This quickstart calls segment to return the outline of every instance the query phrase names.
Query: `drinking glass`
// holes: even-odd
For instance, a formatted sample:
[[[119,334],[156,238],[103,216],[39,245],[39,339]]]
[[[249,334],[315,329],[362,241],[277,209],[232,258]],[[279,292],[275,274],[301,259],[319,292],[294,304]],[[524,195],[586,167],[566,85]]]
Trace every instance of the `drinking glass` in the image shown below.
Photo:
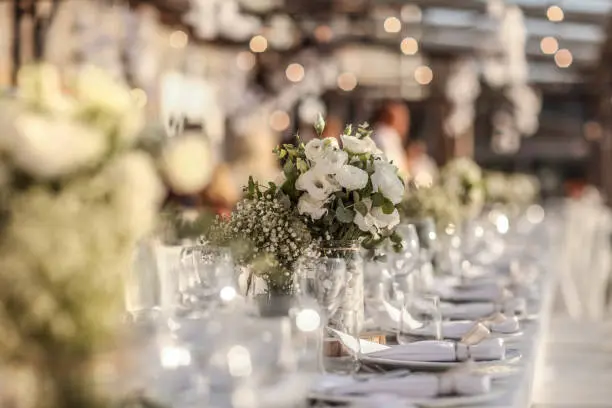
[[[336,323],[335,328],[327,328],[332,337],[325,339],[325,351],[323,363],[323,367],[325,371],[343,375],[354,375],[360,370],[360,359],[362,351],[360,337],[360,324],[356,311],[345,311],[345,318],[341,321]]]
[[[398,252],[392,249],[388,250],[388,254],[393,273],[396,276],[401,276],[409,274],[417,264],[420,252],[420,245],[418,233],[414,224],[402,224],[397,227],[398,233],[402,239],[402,249]]]
[[[407,296],[400,314],[400,322],[397,334],[397,340],[399,344],[407,344],[418,340],[422,340],[423,336],[415,336],[416,330],[430,338],[437,340],[442,340],[443,336],[442,331],[442,319],[440,309],[440,301],[438,296],[421,296],[416,292]]]

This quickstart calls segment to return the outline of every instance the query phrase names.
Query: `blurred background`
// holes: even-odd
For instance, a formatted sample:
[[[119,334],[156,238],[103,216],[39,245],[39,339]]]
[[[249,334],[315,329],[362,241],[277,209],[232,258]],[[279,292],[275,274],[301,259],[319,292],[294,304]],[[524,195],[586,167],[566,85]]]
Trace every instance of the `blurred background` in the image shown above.
[[[169,132],[177,127],[204,135],[214,147],[216,176],[206,195],[222,207],[232,207],[250,173],[270,181],[279,173],[273,156],[268,154],[280,141],[291,141],[297,132],[305,141],[314,136],[312,126],[319,111],[327,118],[326,136],[339,136],[346,122],[371,122],[380,133],[378,141],[401,169],[412,174],[425,167],[431,170],[457,156],[471,156],[484,168],[535,174],[540,180],[544,196],[577,196],[587,184],[595,186],[607,197],[612,193],[612,72],[612,26],[609,21],[612,2],[608,0],[91,0],[7,0],[0,2],[0,87],[9,89],[15,84],[17,68],[40,58],[58,65],[67,75],[83,64],[96,64],[131,86],[133,94],[146,107],[152,123],[160,119]]]

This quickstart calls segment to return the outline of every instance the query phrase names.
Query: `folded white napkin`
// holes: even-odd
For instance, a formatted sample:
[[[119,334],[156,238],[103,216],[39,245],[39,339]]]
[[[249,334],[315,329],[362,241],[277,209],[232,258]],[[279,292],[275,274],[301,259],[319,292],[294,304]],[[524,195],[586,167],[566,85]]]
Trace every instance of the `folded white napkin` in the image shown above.
[[[504,320],[491,321],[487,320],[479,321],[466,320],[454,321],[445,321],[441,322],[442,338],[447,339],[458,340],[462,338],[472,330],[477,324],[481,324],[492,333],[505,334],[510,334],[518,332],[520,328],[520,323],[516,317],[507,317],[502,314]],[[436,325],[432,322],[406,331],[406,334],[418,336],[434,337],[436,332]]]
[[[352,381],[327,390],[334,395],[344,395],[359,394],[363,395],[380,394],[396,395],[408,399],[434,398],[439,396],[454,395],[468,396],[485,394],[490,392],[491,380],[489,376],[475,374],[467,372],[451,372],[440,375],[428,374],[411,375],[399,378],[390,378],[380,377],[365,381]]]
[[[526,303],[525,299],[519,298],[512,298],[497,306],[494,302],[479,302],[458,304],[443,302],[440,305],[440,311],[443,318],[454,320],[475,320],[487,317],[497,312],[502,312],[508,316],[520,315],[526,311]]]
[[[422,341],[391,347],[377,351],[367,353],[368,357],[383,358],[388,359],[425,362],[449,362],[466,361],[471,358],[475,361],[483,361],[500,360],[505,358],[505,345],[503,339],[486,339],[479,343],[471,346],[451,341],[438,341],[432,340],[426,341]]]
[[[436,289],[436,294],[440,296],[440,298],[447,300],[463,302],[470,301],[498,301],[510,296],[510,293],[505,289],[494,283],[492,284],[474,285],[464,288],[456,287],[438,286]]]

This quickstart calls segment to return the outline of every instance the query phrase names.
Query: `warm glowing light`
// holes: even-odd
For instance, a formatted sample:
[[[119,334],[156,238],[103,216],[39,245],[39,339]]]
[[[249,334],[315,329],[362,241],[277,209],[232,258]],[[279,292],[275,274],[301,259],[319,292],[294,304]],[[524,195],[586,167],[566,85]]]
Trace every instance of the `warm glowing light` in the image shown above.
[[[415,38],[411,37],[407,37],[402,40],[400,47],[403,54],[408,55],[414,55],[418,52],[419,48],[419,46],[418,42]]]
[[[286,72],[286,77],[292,82],[299,82],[303,80],[305,75],[305,71],[303,66],[301,64],[297,63],[292,63],[287,67]]]
[[[177,368],[181,366],[188,366],[191,362],[191,356],[190,351],[186,349],[181,347],[176,347],[170,346],[162,348],[160,354],[160,358],[162,367],[167,368],[173,369]]]
[[[584,124],[583,129],[584,136],[586,140],[591,141],[595,141],[603,139],[603,131],[601,126],[598,122],[590,121]]]
[[[316,27],[314,31],[314,35],[317,41],[322,42],[330,42],[333,38],[333,31],[330,26],[325,25],[321,25],[321,26]]]
[[[230,286],[226,287],[225,287],[220,290],[220,297],[223,301],[227,302],[231,301],[236,298],[237,293],[235,288]]]
[[[142,108],[143,107],[147,105],[148,99],[147,95],[145,91],[139,88],[136,88],[131,90],[131,95],[134,101],[137,106]]]
[[[341,90],[349,92],[355,89],[358,83],[357,77],[352,72],[346,72],[339,75],[337,79],[338,86]]]
[[[281,132],[285,130],[289,127],[290,123],[290,119],[289,115],[285,112],[279,110],[272,113],[269,119],[269,125],[274,131]]]
[[[238,54],[236,58],[236,63],[239,69],[240,69],[244,71],[248,71],[252,69],[255,65],[256,61],[255,55],[248,51],[243,51]]]
[[[389,33],[398,33],[401,29],[401,25],[402,27],[401,21],[396,17],[389,17],[385,19],[384,24],[384,30]]]
[[[414,77],[417,83],[421,85],[427,85],[432,82],[433,78],[433,72],[431,68],[427,66],[421,66],[417,68],[416,69],[414,73]]]
[[[311,309],[304,309],[297,314],[296,319],[296,325],[299,330],[303,332],[311,332],[319,328],[321,322],[321,318],[319,313],[315,310]]]
[[[408,4],[403,6],[401,10],[401,17],[404,22],[411,23],[418,23],[422,21],[422,11],[420,7],[416,5],[412,4]]]
[[[559,68],[566,68],[570,66],[571,65],[573,61],[573,57],[570,51],[566,49],[560,49],[555,55],[555,62]]]
[[[182,31],[178,30],[171,33],[169,38],[169,42],[170,46],[177,49],[186,47],[186,46],[188,42],[188,37],[186,33]]]
[[[548,8],[547,13],[547,18],[552,22],[560,22],[564,20],[564,12],[559,6],[553,5]]]
[[[545,37],[541,39],[540,45],[541,51],[545,54],[551,55],[555,54],[558,50],[559,48],[559,44],[556,38],[552,37]]]
[[[266,38],[264,36],[260,35],[255,35],[251,40],[249,45],[252,52],[258,53],[262,53],[265,52],[268,46],[268,42]]]

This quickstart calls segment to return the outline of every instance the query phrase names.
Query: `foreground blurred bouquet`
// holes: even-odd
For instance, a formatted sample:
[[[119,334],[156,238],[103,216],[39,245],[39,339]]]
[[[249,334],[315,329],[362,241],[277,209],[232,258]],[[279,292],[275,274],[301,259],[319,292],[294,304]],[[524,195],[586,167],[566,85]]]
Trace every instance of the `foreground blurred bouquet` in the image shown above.
[[[458,198],[461,208],[461,217],[467,219],[472,218],[480,214],[485,202],[485,193],[483,181],[482,169],[472,160],[466,157],[459,157],[448,162],[441,171],[441,185],[450,195]]]
[[[131,266],[134,244],[153,227],[164,193],[163,180],[174,181],[177,168],[171,168],[177,159],[157,159],[135,148],[144,121],[142,112],[128,90],[96,69],[87,67],[63,93],[58,73],[51,67],[45,65],[21,69],[16,97],[0,99],[0,334],[0,369],[13,369],[32,382],[21,381],[8,387],[14,394],[2,406],[63,408],[70,407],[85,408],[103,406],[103,401],[94,393],[93,357],[112,347],[123,305],[122,276]],[[26,387],[21,395],[19,385]]]

